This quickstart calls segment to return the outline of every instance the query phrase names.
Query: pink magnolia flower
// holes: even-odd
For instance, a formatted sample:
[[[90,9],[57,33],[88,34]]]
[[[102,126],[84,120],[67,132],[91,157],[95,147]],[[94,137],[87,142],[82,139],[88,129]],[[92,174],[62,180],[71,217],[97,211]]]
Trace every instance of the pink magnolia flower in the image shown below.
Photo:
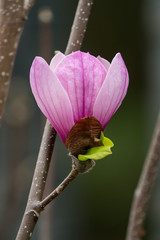
[[[111,63],[104,59],[98,56],[97,58],[87,53],[78,51],[66,56],[60,52],[54,56],[49,66],[43,58],[39,57],[35,58],[31,67],[30,76],[30,81],[33,94],[39,107],[43,113],[48,119],[59,135],[64,143],[67,136],[73,126],[80,119],[89,116],[94,116],[101,124],[103,130],[110,119],[119,107],[126,94],[129,81],[128,72],[120,53],[116,54]]]

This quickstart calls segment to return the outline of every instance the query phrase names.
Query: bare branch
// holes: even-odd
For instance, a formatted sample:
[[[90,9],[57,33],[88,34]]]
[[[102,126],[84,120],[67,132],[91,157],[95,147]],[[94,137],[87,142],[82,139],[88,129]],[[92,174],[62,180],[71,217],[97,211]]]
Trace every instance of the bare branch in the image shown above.
[[[76,51],[80,49],[82,44],[83,40],[85,34],[88,21],[91,10],[91,8],[93,4],[93,0],[80,0],[78,5],[74,20],[72,27],[72,30],[70,35],[65,53],[66,55],[72,52],[72,51]]]
[[[37,208],[41,210],[40,211],[44,209],[47,205],[59,195],[61,194],[63,190],[67,187],[69,183],[75,179],[78,175],[79,174],[74,164],[72,167],[72,168],[71,172],[69,174],[59,186],[50,194],[38,204]]]
[[[33,5],[35,1],[36,0],[24,0],[23,6],[24,10],[29,11]]]
[[[31,188],[32,190],[29,195],[29,202],[31,202],[31,203],[36,201],[38,202],[42,200],[45,184],[48,172],[51,159],[56,136],[56,132],[55,131],[47,119],[47,123],[45,127],[43,136],[42,140],[38,157],[38,159],[34,174]],[[49,136],[49,140],[48,138]]]
[[[16,240],[26,240],[30,239],[31,236],[35,225],[39,217],[39,212],[35,209],[37,209],[37,205],[42,199],[43,194],[47,176],[48,172],[54,145],[56,134],[55,130],[53,128],[49,122],[47,121],[44,131],[37,162],[33,178],[30,192],[27,205],[23,219],[17,236]]]
[[[13,66],[16,53],[20,37],[23,30],[24,24],[27,18],[27,15],[31,7],[31,5],[26,9],[23,8],[23,4],[24,4],[22,0],[18,1],[1,0],[0,3],[0,124],[2,119],[2,118],[6,100],[7,98],[10,82]],[[29,1],[33,4],[35,2],[33,1]]]
[[[126,240],[140,240],[143,236],[144,235],[143,224],[146,214],[149,199],[151,194],[152,186],[153,186],[156,175],[158,169],[160,158],[160,112],[159,114],[152,141],[150,149],[144,165],[140,179],[137,187],[135,192],[132,206],[130,215],[128,228],[127,233]]]
[[[31,236],[40,213],[43,210],[38,208],[38,213],[36,208],[39,207],[43,193],[45,184],[45,180],[47,176],[52,153],[56,134],[54,129],[51,127],[49,122],[47,120],[44,132],[40,150],[37,162],[33,179],[33,182],[31,187],[29,196],[26,209],[23,217],[21,225],[18,232],[16,240],[29,240]],[[75,50],[79,50],[81,46],[83,40],[86,27],[91,8],[92,2],[91,0],[80,0],[78,6],[75,17],[73,25],[79,27],[80,31],[73,27],[72,26],[71,35],[70,39],[67,46],[65,54],[68,54]],[[61,185],[65,188],[71,180],[72,180],[78,175],[76,171],[72,170],[69,178],[70,180]],[[79,19],[79,15],[83,14],[81,8],[87,13],[85,16],[87,20],[85,20],[85,24],[81,27],[77,24],[83,24]],[[54,191],[51,198],[46,198],[44,206],[53,196],[56,197]],[[79,44],[76,45],[76,47],[71,43],[75,41],[76,38],[77,42],[79,39]],[[48,145],[51,148],[48,151]],[[31,212],[33,214],[27,214]],[[87,8],[88,10],[84,9]]]

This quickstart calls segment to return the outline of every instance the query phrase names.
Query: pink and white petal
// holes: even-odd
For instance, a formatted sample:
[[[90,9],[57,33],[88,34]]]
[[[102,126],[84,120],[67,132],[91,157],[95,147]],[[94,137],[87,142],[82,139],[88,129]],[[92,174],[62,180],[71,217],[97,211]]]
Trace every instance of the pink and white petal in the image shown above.
[[[120,53],[118,53],[114,58],[112,61],[110,66],[105,80],[100,90],[95,102],[93,110],[93,116],[97,118],[100,122],[103,128],[104,129],[110,119],[115,112],[121,104],[122,101],[126,94],[129,82],[129,78],[127,69]]]
[[[59,51],[58,52],[52,59],[50,63],[50,67],[52,70],[54,72],[59,63],[65,58],[65,55]]]
[[[99,60],[88,53],[84,53],[79,51],[77,51],[65,57],[61,62],[56,69],[56,74],[67,92],[73,109],[74,119],[75,122],[84,117],[93,115],[93,108],[94,102],[101,87],[106,76],[106,71],[104,67]]]
[[[43,58],[37,57],[36,57],[33,62],[31,67],[30,74],[30,82],[33,94],[39,107],[43,113],[48,119],[51,123],[57,132],[60,136],[63,142],[65,142],[65,139],[68,133],[74,124],[73,117],[72,107],[70,101],[66,92],[57,78]]]
[[[108,70],[110,66],[110,62],[103,58],[99,56],[96,58],[102,63],[108,73]]]
[[[128,87],[129,81],[129,75],[127,70],[126,75],[126,85],[125,83],[123,94],[122,94],[120,99],[119,104],[118,103],[115,109],[113,115],[115,113],[120,106],[123,100],[126,95]]]

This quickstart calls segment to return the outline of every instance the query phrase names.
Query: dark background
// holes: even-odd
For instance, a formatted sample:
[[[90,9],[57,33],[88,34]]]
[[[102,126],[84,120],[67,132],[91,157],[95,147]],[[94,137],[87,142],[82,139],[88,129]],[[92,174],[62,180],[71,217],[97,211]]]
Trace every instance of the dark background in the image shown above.
[[[33,240],[90,240],[124,240],[125,236],[130,208],[132,199],[148,149],[160,104],[160,4],[158,0],[113,1],[95,0],[83,45],[81,50],[88,52],[95,56],[99,55],[111,61],[117,52],[121,52],[129,72],[130,83],[127,95],[122,105],[105,129],[105,135],[111,139],[115,145],[112,155],[97,162],[96,167],[88,174],[79,176],[48,208],[41,216],[38,224],[33,234]],[[0,134],[0,235],[0,239],[14,239],[20,223],[26,203],[43,130],[44,119],[34,100],[29,83],[29,70],[34,57],[38,55],[51,59],[55,50],[65,51],[77,3],[75,0],[66,0],[56,1],[38,0],[30,13],[21,38],[17,55],[4,119]],[[70,170],[71,166],[71,161],[67,155],[67,150],[58,137],[57,138],[48,187],[49,192],[63,180]],[[151,199],[145,227],[147,235],[144,240],[160,240],[160,190],[160,170],[159,172]],[[39,11],[47,6],[53,13],[53,18],[49,27],[45,28],[38,18]]]

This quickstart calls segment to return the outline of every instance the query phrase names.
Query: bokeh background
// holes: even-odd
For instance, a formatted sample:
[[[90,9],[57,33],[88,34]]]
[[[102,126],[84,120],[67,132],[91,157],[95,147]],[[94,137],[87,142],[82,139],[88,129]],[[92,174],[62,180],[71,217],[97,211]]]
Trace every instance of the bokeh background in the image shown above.
[[[160,0],[153,0],[117,1],[95,0],[94,3],[82,49],[96,56],[99,55],[111,61],[117,52],[121,52],[128,69],[130,77],[130,83],[127,95],[122,105],[105,129],[105,135],[112,139],[115,145],[112,155],[96,163],[96,167],[88,174],[79,176],[46,210],[41,216],[32,238],[34,240],[106,240],[124,240],[126,231],[130,208],[134,191],[138,181],[151,139],[160,104]],[[55,50],[65,51],[65,50],[78,0],[38,0],[30,13],[21,38],[14,68],[11,85],[4,118],[0,133],[0,235],[0,239],[10,240],[15,238],[25,207],[35,165],[45,121],[33,98],[29,83],[29,72],[31,64],[35,56],[40,55],[49,61],[53,55]],[[46,192],[49,192],[63,180],[70,170],[71,166],[71,161],[67,154],[66,148],[57,137]],[[145,225],[146,233],[145,240],[160,240],[160,170],[153,191]],[[44,9],[48,11],[48,17],[44,16]],[[48,25],[45,21],[50,20]]]

